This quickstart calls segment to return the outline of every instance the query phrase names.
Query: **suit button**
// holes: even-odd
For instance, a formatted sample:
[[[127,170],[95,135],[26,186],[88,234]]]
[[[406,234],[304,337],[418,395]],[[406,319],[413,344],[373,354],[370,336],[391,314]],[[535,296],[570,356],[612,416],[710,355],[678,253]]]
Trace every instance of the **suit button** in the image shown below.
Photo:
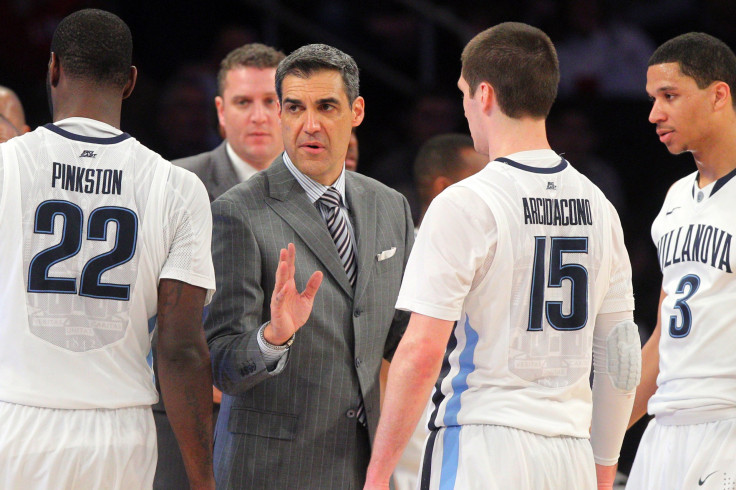
[[[356,318],[360,316],[362,312],[360,309],[356,309],[354,312],[354,317],[356,317]]]
[[[355,367],[358,368],[359,368],[362,362],[360,358],[358,356],[355,360]]]
[[[349,409],[348,411],[347,409],[346,416],[349,418],[355,418],[356,416],[356,411],[353,409]]]

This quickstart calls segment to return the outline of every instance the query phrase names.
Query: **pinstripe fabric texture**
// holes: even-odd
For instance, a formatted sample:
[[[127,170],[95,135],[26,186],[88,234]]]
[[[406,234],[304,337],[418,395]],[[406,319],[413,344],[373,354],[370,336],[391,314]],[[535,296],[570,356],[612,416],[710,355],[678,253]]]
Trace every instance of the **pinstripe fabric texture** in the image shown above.
[[[382,356],[390,359],[406,326],[408,314],[394,310],[403,271],[413,240],[413,227],[407,202],[400,194],[362,175],[346,172],[346,200],[356,239],[357,277],[353,288],[322,215],[279,158],[267,169],[227,192],[213,203],[213,253],[218,287],[205,326],[211,354],[215,384],[225,392],[215,435],[215,470],[218,488],[307,488],[362,489],[379,412],[379,371]],[[257,344],[257,329],[268,319],[279,251],[291,241],[297,246],[295,281],[301,291],[314,270],[323,270],[324,278],[309,319],[300,330],[292,347],[273,373],[267,371]],[[363,397],[368,428],[357,423],[357,403]],[[379,262],[378,255],[396,246],[395,255]]]

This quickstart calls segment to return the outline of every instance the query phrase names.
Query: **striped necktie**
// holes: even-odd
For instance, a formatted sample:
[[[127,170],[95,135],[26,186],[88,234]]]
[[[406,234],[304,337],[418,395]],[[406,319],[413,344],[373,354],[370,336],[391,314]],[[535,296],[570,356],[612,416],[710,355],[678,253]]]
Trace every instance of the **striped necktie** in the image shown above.
[[[329,187],[319,199],[320,204],[325,208],[326,214],[326,223],[337,249],[339,255],[348,277],[351,286],[354,290],[357,274],[357,265],[354,251],[350,237],[350,233],[346,219],[340,209],[340,204],[343,202],[340,194],[334,187]],[[362,396],[360,396],[358,402],[358,406],[355,411],[355,415],[359,423],[365,427],[367,424],[367,419]]]
[[[334,187],[329,187],[319,199],[320,204],[325,207],[326,215],[326,223],[348,277],[350,284],[354,288],[357,275],[357,265],[355,255],[346,218],[340,211],[340,204],[343,202],[340,194]]]

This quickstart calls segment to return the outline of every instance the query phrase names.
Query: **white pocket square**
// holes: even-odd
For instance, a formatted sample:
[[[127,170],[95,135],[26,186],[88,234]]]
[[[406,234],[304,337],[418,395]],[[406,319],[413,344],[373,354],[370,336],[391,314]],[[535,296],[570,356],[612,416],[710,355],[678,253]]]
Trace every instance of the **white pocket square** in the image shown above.
[[[376,255],[377,262],[378,261],[382,261],[387,259],[391,257],[395,254],[396,250],[396,246],[389,249],[384,251],[383,251]]]

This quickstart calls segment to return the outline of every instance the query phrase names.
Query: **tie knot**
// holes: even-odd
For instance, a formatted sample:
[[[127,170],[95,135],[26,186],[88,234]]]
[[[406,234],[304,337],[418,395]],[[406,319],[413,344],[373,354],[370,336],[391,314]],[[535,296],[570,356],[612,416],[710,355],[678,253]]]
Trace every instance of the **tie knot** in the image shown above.
[[[339,191],[332,187],[328,187],[328,188],[324,193],[319,199],[320,202],[330,208],[336,208],[340,206],[342,199]]]

